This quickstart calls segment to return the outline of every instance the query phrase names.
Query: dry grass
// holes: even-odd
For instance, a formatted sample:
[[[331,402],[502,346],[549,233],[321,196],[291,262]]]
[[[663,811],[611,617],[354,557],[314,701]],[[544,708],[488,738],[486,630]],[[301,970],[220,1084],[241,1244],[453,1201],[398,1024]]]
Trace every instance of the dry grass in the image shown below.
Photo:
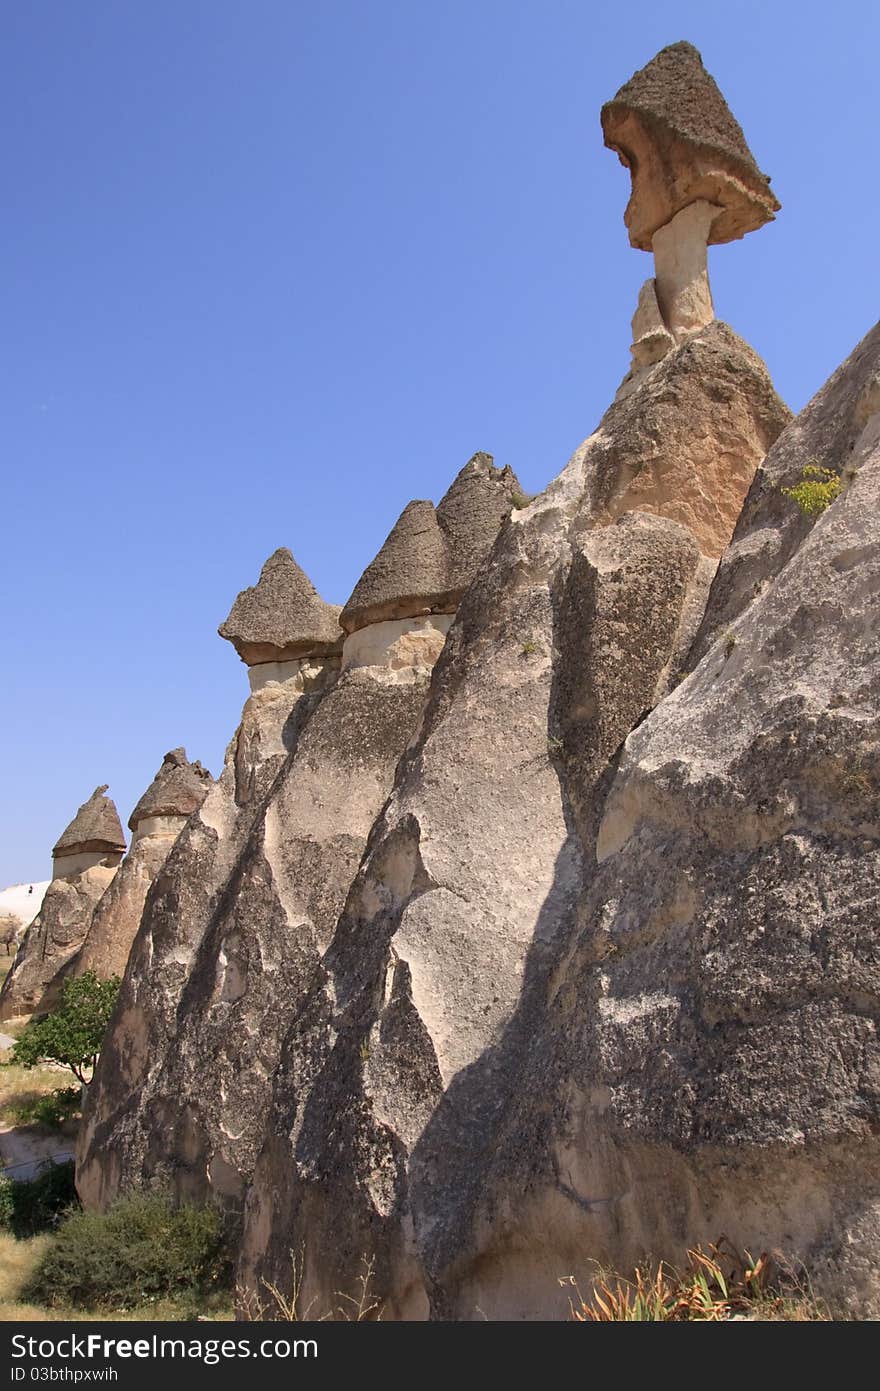
[[[0,1053],[0,1087],[0,1124],[12,1125],[16,1124],[19,1109],[24,1103],[36,1100],[65,1084],[65,1077],[69,1077],[68,1070],[56,1067],[39,1067],[28,1069],[7,1061],[9,1052]]]
[[[19,1301],[18,1295],[54,1238],[48,1235],[18,1241],[8,1234],[0,1233],[0,1321],[50,1321],[61,1320],[81,1322],[110,1320],[115,1321],[182,1321],[196,1319],[211,1321],[231,1321],[233,1316],[229,1293],[225,1291],[195,1307],[185,1302],[163,1299],[125,1311],[103,1309],[90,1311],[59,1307],[48,1308]]]
[[[570,1300],[571,1317],[578,1322],[599,1321],[828,1321],[829,1312],[813,1293],[805,1272],[794,1270],[779,1257],[765,1253],[755,1259],[747,1252],[739,1253],[724,1237],[706,1253],[699,1247],[688,1251],[686,1265],[679,1270],[663,1262],[645,1261],[630,1278],[599,1269],[589,1298],[583,1298],[573,1276],[559,1282],[574,1288],[576,1296]]]
[[[305,1252],[301,1249],[299,1253],[291,1251],[291,1274],[290,1289],[287,1293],[274,1283],[264,1279],[261,1283],[272,1301],[268,1306],[262,1301],[244,1300],[242,1314],[247,1321],[268,1319],[279,1321],[346,1321],[353,1322],[382,1320],[383,1302],[375,1297],[372,1287],[375,1271],[374,1259],[362,1258],[362,1270],[355,1283],[355,1295],[350,1295],[340,1291],[336,1291],[337,1305],[322,1312],[316,1312],[313,1301],[305,1307],[302,1303],[302,1287],[305,1264]]]

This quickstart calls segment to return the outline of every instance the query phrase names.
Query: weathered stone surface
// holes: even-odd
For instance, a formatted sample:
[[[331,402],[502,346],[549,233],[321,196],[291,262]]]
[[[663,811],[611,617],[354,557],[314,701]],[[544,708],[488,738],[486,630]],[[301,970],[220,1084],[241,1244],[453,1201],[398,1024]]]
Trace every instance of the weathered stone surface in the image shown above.
[[[729,541],[756,468],[792,415],[780,400],[759,357],[726,325],[716,320],[663,359],[607,412],[593,450],[597,461],[589,476],[591,514],[600,522],[608,522],[630,510],[648,511],[680,522],[693,532],[704,555],[717,558]]]
[[[707,239],[718,207],[705,201],[691,202],[653,235],[656,295],[663,322],[676,341],[712,322],[715,316],[708,275],[707,260]]]
[[[872,447],[846,494],[820,517],[790,558],[685,681],[630,735],[602,812],[595,875],[578,910],[579,932],[554,969],[534,984],[539,1004],[508,1064],[518,1074],[509,1107],[486,1145],[471,1206],[443,1249],[434,1273],[448,1310],[461,1316],[551,1312],[547,1275],[586,1271],[589,1258],[630,1269],[643,1252],[679,1261],[685,1246],[726,1237],[750,1250],[775,1248],[807,1266],[817,1291],[851,1315],[876,1317],[880,1309],[880,1123],[880,961],[874,911],[880,880],[877,812],[880,769],[880,448]],[[841,411],[819,458],[832,464],[849,438],[851,417]],[[449,1195],[449,1166],[432,1146],[434,1190]]]
[[[212,781],[211,775],[197,759],[193,764],[188,761],[184,748],[176,748],[165,755],[161,766],[152,782],[136,805],[129,819],[129,826],[132,831],[137,831],[139,824],[150,818],[172,816],[187,817],[200,806]]]
[[[65,968],[81,947],[97,904],[117,872],[116,864],[97,863],[79,873],[53,879],[47,891],[39,912],[24,934],[11,969],[0,991],[0,1019],[4,1020],[27,1015],[44,1013],[55,1004]]]
[[[162,866],[190,814],[200,806],[213,781],[210,774],[198,761],[190,764],[183,748],[168,752],[155,778],[137,804],[128,822],[134,834],[131,847],[112,882],[95,909],[82,947],[66,969],[73,975],[93,970],[102,978],[123,975],[130,950],[140,923],[148,889]]]
[[[509,519],[485,567],[464,597],[437,667],[417,739],[398,768],[392,794],[378,821],[330,946],[291,1024],[278,1068],[266,1139],[247,1204],[240,1277],[242,1306],[260,1302],[264,1279],[284,1281],[291,1249],[305,1249],[303,1300],[328,1309],[337,1290],[352,1290],[363,1257],[374,1260],[376,1284],[391,1317],[461,1312],[444,1290],[446,1261],[456,1261],[502,1117],[511,1103],[529,1037],[545,1007],[548,976],[570,942],[591,863],[596,821],[616,753],[630,729],[650,710],[691,639],[708,586],[700,539],[679,523],[679,494],[660,485],[671,469],[686,468],[691,492],[699,491],[708,434],[749,442],[753,469],[762,431],[771,439],[786,417],[756,358],[723,326],[715,325],[669,356],[653,378],[612,409],[548,491]],[[635,479],[655,514],[623,507]]]
[[[152,1085],[176,1036],[179,1005],[209,923],[235,892],[237,866],[268,797],[325,689],[335,680],[337,659],[292,662],[290,680],[270,682],[250,695],[243,709],[241,722],[226,752],[223,771],[186,824],[147,891],[143,914],[129,957],[114,1023],[93,1081],[79,1139],[80,1157],[77,1179],[84,1201],[101,1206],[145,1164],[143,1147],[167,1142],[152,1138],[147,1120],[161,1114],[161,1106],[149,1106]],[[185,1149],[186,1136],[176,1135]]]
[[[233,643],[239,655],[248,665],[289,660],[306,655],[325,655],[337,650],[341,640],[338,621],[339,609],[323,601],[288,549],[279,547],[264,564],[258,584],[239,593],[227,618],[218,630],[219,634]]]
[[[478,452],[461,471],[436,508],[428,501],[413,501],[404,510],[378,554],[360,578],[339,619],[347,634],[368,625],[433,612],[454,612],[465,589],[489,553],[503,521],[521,489],[511,468],[496,469],[490,455]]]
[[[637,72],[602,109],[601,118],[606,145],[615,150],[632,175],[632,195],[624,217],[633,247],[651,251],[654,234],[689,204],[702,200],[717,207],[708,242],[728,242],[770,221],[780,206],[769,187],[769,177],[760,173],[739,126],[712,77],[705,70],[699,52],[689,43],[679,42],[661,50],[645,67]]]
[[[770,449],[749,490],[730,545],[720,563],[707,609],[689,663],[694,666],[716,640],[784,568],[814,524],[781,490],[799,483],[805,466],[818,464],[839,475],[844,491],[851,484],[850,474],[880,436],[880,323],[866,333],[865,337]]]
[[[114,802],[105,796],[108,784],[98,786],[87,801],[81,805],[76,815],[59,838],[51,853],[56,858],[92,850],[113,853],[124,853],[126,845],[123,831]]]
[[[168,889],[151,895],[111,1042],[101,1061],[78,1167],[79,1190],[90,1201],[106,1202],[118,1188],[161,1177],[190,1197],[213,1193],[235,1207],[241,1200],[263,1131],[271,1075],[293,1005],[301,999],[332,932],[376,814],[388,792],[397,758],[414,730],[425,696],[430,670],[411,670],[408,680],[377,667],[347,671],[321,696],[307,697],[287,759],[244,836],[225,857],[228,875],[217,893],[182,905]],[[108,1173],[106,1149],[112,1135],[113,1173]],[[189,876],[194,866],[185,862],[175,877]]]
[[[291,680],[258,685],[247,704],[225,777],[250,810],[219,828],[216,849],[194,833],[192,854],[182,850],[148,901],[110,1042],[104,1049],[79,1146],[78,1184],[85,1201],[104,1205],[118,1189],[160,1177],[192,1197],[212,1192],[234,1208],[240,1206],[261,1143],[280,1044],[320,965],[377,815],[389,791],[398,759],[416,729],[433,668],[453,617],[445,612],[377,621],[379,613],[404,611],[414,600],[422,612],[433,603],[453,604],[487,555],[519,486],[510,470],[496,470],[489,456],[476,455],[461,472],[435,512],[431,503],[411,504],[357,590],[365,604],[355,608],[338,678],[328,669],[323,686],[310,686],[311,669],[288,662],[265,664]],[[292,679],[313,694],[298,705],[293,731],[265,718],[269,705],[286,702]],[[182,881],[197,873],[210,889],[196,900]],[[273,781],[267,783],[263,769],[284,754]],[[261,785],[254,787],[249,770],[257,769]],[[182,908],[177,887],[189,898]]]
[[[81,947],[90,925],[94,908],[115,875],[125,849],[124,833],[113,801],[105,796],[107,784],[99,786],[80,808],[53,848],[53,877],[40,906],[40,910],[21,938],[13,965],[0,990],[0,1020],[48,1011],[56,1001],[64,971]]]

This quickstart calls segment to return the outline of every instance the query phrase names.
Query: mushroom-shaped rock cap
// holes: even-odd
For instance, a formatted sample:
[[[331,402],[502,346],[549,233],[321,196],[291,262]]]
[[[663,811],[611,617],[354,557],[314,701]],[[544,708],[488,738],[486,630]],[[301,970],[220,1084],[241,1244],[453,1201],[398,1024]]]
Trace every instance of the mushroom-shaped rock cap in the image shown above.
[[[341,638],[338,619],[339,609],[323,601],[288,549],[279,547],[263,566],[257,585],[245,589],[238,595],[228,617],[218,629],[220,635],[232,642],[243,661],[250,665],[310,655],[325,655],[338,648]]]
[[[511,467],[496,468],[491,455],[479,451],[462,469],[437,507],[437,519],[446,537],[450,563],[450,576],[455,589],[461,593],[467,587],[493,544],[504,520],[509,514],[515,500],[524,497],[519,482]]]
[[[436,509],[430,501],[413,501],[405,508],[373,562],[367,567],[339,617],[346,634],[376,622],[402,618],[426,612],[452,612],[494,542],[501,525],[521,490],[513,470],[496,468],[490,455],[478,452],[460,472]]]
[[[167,752],[154,779],[136,805],[129,819],[128,825],[132,831],[136,830],[139,822],[149,817],[164,816],[188,816],[201,805],[213,780],[209,771],[203,767],[199,761],[189,762],[183,747]]]
[[[60,837],[52,851],[53,857],[85,851],[98,851],[115,852],[124,851],[126,847],[125,839],[121,823],[114,802],[105,796],[108,785],[98,786],[89,799],[81,805],[76,815]]]
[[[340,615],[340,622],[345,632],[349,633],[369,623],[404,617],[444,602],[447,597],[447,557],[444,537],[438,523],[433,502],[417,499],[409,503],[400,515],[377,555],[364,572]]]
[[[644,68],[638,70],[600,112],[606,146],[615,150],[632,175],[632,194],[624,217],[633,247],[650,251],[654,232],[692,202],[703,200],[719,207],[708,238],[710,244],[734,240],[770,221],[781,206],[769,188],[769,177],[760,172],[741,130],[712,76],[704,68],[700,54],[691,43],[679,42],[661,50]]]

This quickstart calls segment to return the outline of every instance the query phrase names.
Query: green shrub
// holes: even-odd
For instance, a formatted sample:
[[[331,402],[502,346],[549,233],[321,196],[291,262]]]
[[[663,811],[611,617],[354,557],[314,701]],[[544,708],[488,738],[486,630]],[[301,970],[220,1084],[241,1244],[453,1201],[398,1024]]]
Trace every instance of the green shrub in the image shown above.
[[[81,1087],[59,1088],[45,1095],[28,1098],[16,1104],[13,1109],[15,1122],[20,1125],[36,1124],[52,1130],[60,1130],[65,1123],[78,1115],[81,1107]]]
[[[36,1066],[47,1058],[69,1068],[83,1085],[89,1080],[85,1073],[92,1073],[116,1000],[121,983],[118,977],[101,981],[94,972],[87,972],[65,982],[59,1007],[45,1017],[30,1020],[11,1050],[11,1061],[27,1068]]]
[[[809,463],[803,467],[801,479],[793,488],[781,488],[782,494],[792,499],[806,516],[814,517],[823,513],[839,495],[842,487],[840,476],[832,470],[820,467],[815,463]]]
[[[92,1308],[109,1307],[118,1310],[132,1308],[161,1296],[178,1296],[228,1283],[231,1271],[221,1214],[216,1207],[176,1206],[168,1196],[152,1193],[121,1198],[104,1214],[75,1211],[60,1224],[54,1240],[22,1293],[22,1298],[45,1304]]]
[[[31,1180],[0,1179],[0,1228],[10,1231],[17,1238],[30,1237],[55,1227],[67,1211],[78,1202],[74,1182],[74,1162],[49,1164]]]

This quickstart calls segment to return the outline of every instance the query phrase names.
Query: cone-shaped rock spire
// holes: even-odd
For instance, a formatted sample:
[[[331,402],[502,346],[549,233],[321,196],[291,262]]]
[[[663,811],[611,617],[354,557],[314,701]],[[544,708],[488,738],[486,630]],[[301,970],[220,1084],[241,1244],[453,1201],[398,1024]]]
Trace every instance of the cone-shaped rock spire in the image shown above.
[[[279,547],[263,565],[258,585],[244,589],[238,596],[227,618],[218,629],[220,635],[232,642],[242,660],[249,665],[328,653],[337,647],[341,638],[338,621],[338,608],[324,602],[289,550]]]
[[[362,575],[339,618],[347,634],[369,624],[429,612],[452,612],[493,543],[521,488],[511,468],[496,468],[490,455],[478,452],[460,472],[436,509],[430,501],[414,501],[405,508],[377,555]]]
[[[213,780],[208,770],[203,767],[199,761],[188,762],[184,748],[178,748],[167,753],[154,779],[136,805],[129,819],[129,826],[132,831],[136,830],[139,822],[147,818],[171,816],[188,816],[200,806]]]
[[[372,622],[394,619],[444,603],[448,598],[446,546],[433,504],[426,500],[417,500],[407,504],[377,555],[362,575],[340,616],[342,626],[347,633]]]
[[[104,784],[96,788],[92,795],[80,808],[53,848],[53,856],[70,855],[86,851],[124,852],[126,845],[123,829],[115,805],[105,794],[109,785]]]
[[[605,142],[631,171],[633,192],[624,217],[633,247],[651,251],[653,234],[690,203],[705,201],[715,208],[708,239],[709,244],[731,241],[771,220],[780,206],[769,186],[769,177],[761,173],[740,128],[713,78],[704,68],[700,53],[688,42],[679,42],[661,50],[646,66],[638,71],[601,110]]]

